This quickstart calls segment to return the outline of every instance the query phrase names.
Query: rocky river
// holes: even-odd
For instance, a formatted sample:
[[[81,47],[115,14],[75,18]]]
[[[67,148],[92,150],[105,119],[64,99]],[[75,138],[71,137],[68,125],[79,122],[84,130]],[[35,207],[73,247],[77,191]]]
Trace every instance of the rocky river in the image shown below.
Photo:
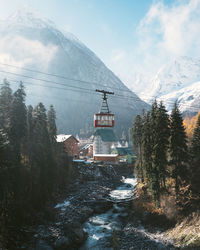
[[[78,175],[75,180],[71,182],[68,193],[65,199],[61,198],[52,209],[54,219],[43,223],[34,228],[32,236],[29,241],[22,245],[20,249],[34,250],[51,250],[56,249],[60,250],[68,249],[72,250],[77,249],[83,250],[92,249],[96,250],[109,249],[175,249],[171,243],[162,238],[162,232],[158,229],[154,229],[153,233],[146,230],[139,219],[133,217],[131,210],[131,205],[136,195],[135,188],[137,184],[137,180],[133,174],[133,169],[127,166],[113,166],[76,166]]]

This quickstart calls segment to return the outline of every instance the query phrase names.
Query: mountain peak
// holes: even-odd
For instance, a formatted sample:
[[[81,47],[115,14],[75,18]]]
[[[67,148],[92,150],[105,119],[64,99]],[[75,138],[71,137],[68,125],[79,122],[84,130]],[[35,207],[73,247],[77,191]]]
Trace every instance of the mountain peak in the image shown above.
[[[16,11],[10,16],[8,18],[6,21],[11,22],[25,26],[41,28],[48,27],[55,27],[55,24],[51,21],[41,15],[38,11],[27,5],[24,5],[24,6]]]

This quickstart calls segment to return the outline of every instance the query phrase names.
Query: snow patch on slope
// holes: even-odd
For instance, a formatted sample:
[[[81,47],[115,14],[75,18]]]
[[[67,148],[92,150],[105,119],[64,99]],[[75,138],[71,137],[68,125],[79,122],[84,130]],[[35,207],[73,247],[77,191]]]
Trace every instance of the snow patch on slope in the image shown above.
[[[188,110],[193,112],[198,110],[198,102],[200,99],[200,86],[199,88],[200,80],[200,60],[195,60],[191,58],[187,57],[180,57],[175,60],[167,64],[161,68],[152,80],[150,86],[140,93],[139,95],[143,100],[149,102],[147,103],[152,103],[155,99],[159,100],[163,100],[164,104],[166,105],[167,109],[171,110],[172,104],[176,101],[178,101],[182,112]]]
[[[162,96],[159,98],[158,99],[158,100],[162,100],[166,106],[167,110],[171,110],[175,101],[177,101],[179,105],[180,110],[183,112],[189,110],[187,111],[194,112],[198,112],[200,109],[200,81],[195,83],[194,83],[187,87],[181,89]]]

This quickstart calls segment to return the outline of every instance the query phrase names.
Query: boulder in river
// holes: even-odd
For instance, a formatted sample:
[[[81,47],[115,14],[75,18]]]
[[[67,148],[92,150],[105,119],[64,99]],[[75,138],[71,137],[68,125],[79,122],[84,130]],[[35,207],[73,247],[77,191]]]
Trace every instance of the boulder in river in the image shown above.
[[[55,241],[54,246],[56,250],[62,250],[67,249],[67,248],[70,244],[70,243],[69,239],[65,236],[63,236],[59,238]]]
[[[90,216],[93,214],[94,210],[92,208],[85,206],[81,208],[80,211],[81,217],[80,221],[83,222]]]
[[[64,231],[65,237],[66,235],[72,245],[77,246],[82,244],[87,238],[87,234],[83,229],[81,224],[77,222],[73,222],[75,223],[69,223],[65,224],[63,229]]]
[[[94,212],[97,213],[103,213],[107,211],[113,207],[113,203],[111,201],[105,200],[100,200],[102,201],[97,201],[95,202],[94,200]]]
[[[53,250],[53,248],[49,245],[48,244],[48,243],[43,240],[38,240],[36,243],[35,250]]]

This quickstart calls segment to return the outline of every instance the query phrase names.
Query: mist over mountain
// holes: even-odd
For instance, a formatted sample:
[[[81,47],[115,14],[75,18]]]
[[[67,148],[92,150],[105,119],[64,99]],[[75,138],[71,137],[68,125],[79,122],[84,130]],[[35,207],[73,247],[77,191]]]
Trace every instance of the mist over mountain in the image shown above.
[[[174,103],[176,100],[179,104],[180,110],[183,112],[197,112],[200,108],[200,60],[196,60],[188,57],[180,57],[174,60],[163,66],[153,78],[149,84],[143,82],[139,83],[147,86],[142,90],[144,91],[140,91],[139,96],[144,100],[149,103],[153,102],[155,99],[163,101],[166,106],[168,110],[171,110]]]
[[[80,129],[93,126],[93,117],[94,113],[98,112],[101,104],[101,95],[95,92],[96,89],[104,89],[110,91],[114,91],[115,95],[109,97],[108,101],[111,111],[115,113],[116,123],[116,129],[120,134],[122,130],[132,126],[132,122],[135,115],[142,112],[143,109],[147,109],[149,106],[125,86],[122,81],[111,72],[97,56],[81,42],[70,33],[62,32],[50,21],[41,17],[32,10],[26,9],[22,9],[11,16],[6,20],[0,22],[0,63],[18,66],[16,67],[11,67],[7,65],[0,64],[0,75],[2,79],[5,77],[9,80],[13,88],[17,88],[16,80],[22,80],[26,88],[27,96],[27,102],[34,105],[41,101],[47,106],[53,103],[57,113],[57,124],[60,132],[67,133],[79,133]],[[25,77],[21,75],[44,80],[41,81]],[[39,73],[44,71],[50,75]],[[63,76],[61,78],[54,75]],[[31,69],[32,71],[21,68]]]

